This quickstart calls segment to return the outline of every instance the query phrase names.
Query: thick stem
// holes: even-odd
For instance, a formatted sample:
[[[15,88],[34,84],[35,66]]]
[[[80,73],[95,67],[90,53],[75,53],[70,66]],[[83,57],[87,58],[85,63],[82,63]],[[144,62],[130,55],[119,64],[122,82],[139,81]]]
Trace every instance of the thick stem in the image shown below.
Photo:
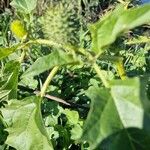
[[[52,79],[57,72],[59,68],[59,66],[55,66],[50,73],[45,82],[43,85],[43,87],[41,89],[40,96],[43,97],[44,97],[46,90],[50,83]]]
[[[63,48],[63,45],[60,44],[55,42],[44,39],[38,39],[34,40],[31,40],[26,43],[21,43],[20,47],[19,45],[17,49],[22,49],[29,46],[33,44],[38,44],[52,46],[59,48]]]
[[[77,47],[70,45],[65,45],[58,43],[56,43],[56,42],[44,39],[38,39],[34,40],[31,40],[26,43],[20,45],[20,47],[19,45],[17,49],[22,49],[29,46],[33,44],[48,45],[48,46],[57,48],[61,48],[67,51],[71,52],[78,51],[78,52],[83,53],[83,48],[82,51]]]
[[[93,67],[101,80],[102,80],[102,82],[106,88],[109,88],[110,86],[108,82],[104,76],[98,65],[95,63],[94,62]]]
[[[51,46],[60,47],[60,48],[63,47],[62,45],[57,43],[53,41],[42,39],[38,39],[34,41],[31,41],[32,44],[32,42],[35,43],[43,44]],[[29,40],[29,42],[30,42],[30,41]]]
[[[65,45],[63,45],[59,43],[52,41],[44,39],[38,39],[34,40],[31,40],[25,44],[27,45],[34,44],[38,44],[52,46],[58,48],[62,48],[66,50],[70,50],[69,51],[71,50],[72,52],[73,48],[72,47]]]

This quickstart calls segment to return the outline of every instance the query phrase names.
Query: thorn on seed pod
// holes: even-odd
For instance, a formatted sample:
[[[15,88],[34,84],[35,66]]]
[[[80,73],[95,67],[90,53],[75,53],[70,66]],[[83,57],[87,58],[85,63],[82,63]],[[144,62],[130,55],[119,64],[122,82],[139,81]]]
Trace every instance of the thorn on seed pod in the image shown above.
[[[77,45],[79,44],[80,24],[79,20],[78,13],[74,4],[74,2],[75,1],[71,0],[72,3],[70,3],[66,0],[62,0],[64,1],[59,1],[55,4],[54,2],[54,5],[50,5],[45,14],[43,20],[43,31],[45,35],[45,37],[51,40],[64,45],[70,44],[73,45]]]

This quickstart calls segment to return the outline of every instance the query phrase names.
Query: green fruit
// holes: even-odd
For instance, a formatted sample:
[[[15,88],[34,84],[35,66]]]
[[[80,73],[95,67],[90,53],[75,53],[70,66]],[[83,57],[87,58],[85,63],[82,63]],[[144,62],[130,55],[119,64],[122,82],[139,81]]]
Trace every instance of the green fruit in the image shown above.
[[[10,28],[12,32],[17,38],[21,39],[26,38],[27,34],[27,32],[24,27],[21,21],[19,20],[13,20],[15,21],[11,22]]]
[[[79,43],[79,38],[80,26],[78,14],[76,7],[76,5],[74,5],[74,0],[60,0],[62,1],[57,1],[53,2],[47,10],[44,16],[43,21],[43,31],[45,34],[46,38],[47,38],[60,44],[67,44],[78,45]]]

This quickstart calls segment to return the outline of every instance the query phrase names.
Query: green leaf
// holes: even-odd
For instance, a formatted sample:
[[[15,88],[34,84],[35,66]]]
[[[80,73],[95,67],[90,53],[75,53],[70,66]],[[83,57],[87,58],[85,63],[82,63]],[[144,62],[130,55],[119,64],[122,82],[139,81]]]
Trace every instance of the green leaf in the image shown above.
[[[104,47],[108,46],[113,43],[120,34],[124,32],[134,28],[143,24],[148,23],[150,22],[150,5],[144,5],[136,8],[126,9],[125,10],[123,6],[119,6],[111,13],[101,20],[90,26],[90,28],[92,39],[92,50],[96,53],[100,53],[104,52]]]
[[[41,104],[41,99],[38,97],[33,97],[28,97],[23,100],[20,101],[16,100],[11,100],[9,104],[6,108],[1,109],[4,119],[8,125],[8,128],[5,130],[7,130],[9,134],[6,141],[7,144],[17,149],[18,150],[52,150],[53,148],[51,143],[48,138],[48,136],[42,121],[41,111],[41,107],[40,102]]]
[[[11,6],[12,6],[16,9],[18,9],[16,10],[26,14],[30,14],[36,7],[37,3],[37,0],[14,0],[11,2]]]
[[[19,45],[14,46],[9,48],[1,48],[0,46],[0,61],[3,57],[4,58],[8,56],[16,51]]]
[[[59,133],[56,131],[55,131],[54,127],[48,126],[50,127],[46,127],[46,130],[50,139],[54,139],[52,140],[59,138]]]
[[[11,23],[10,27],[11,31],[17,38],[22,39],[22,40],[26,38],[27,34],[27,32],[24,27],[23,23],[19,20],[13,20]]]
[[[77,111],[69,110],[70,109],[65,109],[64,112],[68,120],[68,124],[70,125],[74,125],[78,123],[79,121],[79,115]]]
[[[0,150],[5,150],[6,146],[5,143],[4,145],[0,145]]]
[[[51,53],[51,54],[38,58],[31,66],[22,76],[23,77],[31,77],[37,75],[38,75],[43,72],[47,70],[51,69],[56,66],[66,65],[67,64],[71,64],[78,63],[78,59],[77,61],[73,56],[66,53],[60,50],[58,51],[56,50]]]
[[[115,134],[114,133],[112,137],[111,135],[108,139],[106,139],[98,146],[96,150],[101,150],[105,149],[110,150],[148,150],[150,149],[150,145],[149,141],[150,137],[146,135],[148,134],[142,130],[141,130],[134,128],[129,128],[131,129],[126,129],[122,130],[119,132]]]
[[[4,122],[2,116],[1,116],[1,112],[0,112],[0,150],[3,150],[3,149],[6,145],[3,145],[4,144],[7,137],[7,132],[4,130],[6,128],[4,127]],[[3,145],[3,146],[2,146]],[[4,146],[4,147],[3,146]]]
[[[27,78],[23,78],[19,83],[19,85],[26,87],[30,87],[28,88],[33,89],[35,90],[37,87],[38,83],[37,79],[36,81],[33,77],[29,77]]]
[[[72,140],[76,140],[80,139],[80,138],[82,134],[82,129],[80,125],[78,124],[74,125],[75,126],[71,129],[70,133],[71,131],[71,138]]]
[[[8,95],[10,92],[10,90],[0,90],[0,102],[1,100],[1,99]]]
[[[110,98],[110,95],[108,90],[101,89],[98,87],[90,87],[86,93],[86,94],[92,101],[91,108],[86,121],[84,126],[83,131],[82,140],[88,141],[91,145],[91,149],[95,148],[102,140],[104,137],[101,132],[100,130],[101,124],[101,120],[102,114],[104,110],[106,105]]]
[[[90,87],[88,91],[87,90],[87,95],[92,101],[91,109],[88,116],[86,123],[85,122],[82,138],[83,141],[89,141],[91,150],[97,148],[98,149],[102,149],[102,144],[105,148],[105,146],[111,144],[110,150],[118,150],[122,149],[119,142],[115,142],[115,138],[119,140],[122,144],[123,149],[138,149],[138,147],[146,147],[143,143],[147,143],[146,149],[149,149],[150,145],[147,141],[150,141],[150,116],[149,112],[150,106],[150,102],[141,95],[142,92],[145,92],[142,87],[138,78],[130,79],[123,81],[117,80],[119,81],[114,81],[110,91],[96,87]],[[135,136],[135,134],[142,135],[143,139],[142,141],[139,136]],[[124,143],[121,141],[126,141]]]
[[[8,97],[8,99],[13,99],[17,98],[17,94],[18,80],[19,71],[20,67],[20,63],[16,61],[12,61],[8,62],[5,66],[4,73],[5,76],[9,76],[7,78],[7,80],[0,89],[1,90],[5,90],[10,91]]]

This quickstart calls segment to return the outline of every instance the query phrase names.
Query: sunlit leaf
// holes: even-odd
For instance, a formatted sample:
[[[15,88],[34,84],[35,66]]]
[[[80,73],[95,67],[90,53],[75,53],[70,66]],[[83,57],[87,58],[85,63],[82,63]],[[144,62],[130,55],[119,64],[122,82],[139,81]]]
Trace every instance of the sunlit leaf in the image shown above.
[[[74,125],[75,126],[71,129],[70,133],[71,131],[71,139],[73,140],[77,140],[81,137],[82,133],[82,129],[80,125],[78,124]]]
[[[105,145],[109,146],[109,143],[112,147],[110,150],[115,150],[112,148],[120,149],[120,143],[114,140],[112,145],[109,141],[119,137],[120,142],[124,140],[127,141],[122,144],[123,149],[136,149],[140,147],[146,147],[146,149],[150,149],[150,145],[147,140],[150,140],[150,126],[147,124],[150,124],[150,115],[148,110],[150,105],[149,101],[142,96],[140,92],[141,90],[140,80],[137,78],[134,79],[130,79],[123,81],[118,80],[113,83],[110,93],[108,90],[101,89],[97,87],[92,87],[87,91],[87,95],[92,101],[91,109],[84,127],[83,135],[82,136],[82,140],[88,141],[90,144],[91,150],[96,148],[96,146],[98,150],[102,149],[101,145]],[[143,142],[139,137],[140,133],[143,136]],[[147,146],[142,144],[147,143]],[[135,132],[136,136],[132,133]]]
[[[36,89],[38,84],[38,81],[32,78],[34,77],[29,78],[31,77],[29,77],[27,78],[23,78],[19,83],[19,85],[23,86],[28,87],[31,89]]]
[[[92,37],[92,50],[96,53],[101,53],[105,50],[103,48],[106,46],[108,46],[113,43],[120,34],[124,32],[134,28],[143,24],[148,23],[150,22],[150,5],[143,5],[143,6],[135,8],[128,9],[124,9],[124,7],[123,6],[119,6],[111,13],[108,16],[101,20],[101,19],[97,22],[94,24],[90,26],[90,29]]]
[[[10,92],[10,90],[0,90],[0,102],[1,100],[1,99],[8,95]]]
[[[78,112],[73,110],[65,109],[64,112],[65,113],[68,120],[68,124],[72,125],[77,124],[79,120],[79,116]]]
[[[1,88],[0,86],[0,90],[6,90],[10,91],[8,97],[8,99],[13,99],[17,98],[17,94],[18,80],[19,71],[20,67],[20,63],[16,61],[12,61],[8,62],[5,66],[4,73],[5,76],[7,76],[7,80],[2,86]]]
[[[4,119],[8,125],[8,128],[5,130],[7,130],[9,134],[6,141],[7,144],[17,149],[18,150],[53,150],[52,144],[51,143],[48,138],[45,128],[42,121],[41,110],[40,106],[41,108],[40,102],[41,104],[41,99],[37,97],[28,97],[25,99],[20,101],[18,100],[14,100],[10,101],[10,104],[5,108],[1,109]]]
[[[62,51],[58,51],[56,50],[51,53],[51,54],[38,58],[31,66],[23,75],[22,77],[29,77],[33,76],[38,75],[43,72],[48,70],[54,67],[59,65],[60,66],[68,64],[74,64],[78,63],[78,60],[73,57],[73,56]]]
[[[16,51],[19,45],[17,45],[12,47],[6,48],[1,48],[0,46],[0,61],[3,57],[4,58],[8,56]]]
[[[11,4],[16,10],[21,12],[24,13],[28,14],[32,12],[36,7],[37,3],[37,0],[13,0],[11,3]]]

